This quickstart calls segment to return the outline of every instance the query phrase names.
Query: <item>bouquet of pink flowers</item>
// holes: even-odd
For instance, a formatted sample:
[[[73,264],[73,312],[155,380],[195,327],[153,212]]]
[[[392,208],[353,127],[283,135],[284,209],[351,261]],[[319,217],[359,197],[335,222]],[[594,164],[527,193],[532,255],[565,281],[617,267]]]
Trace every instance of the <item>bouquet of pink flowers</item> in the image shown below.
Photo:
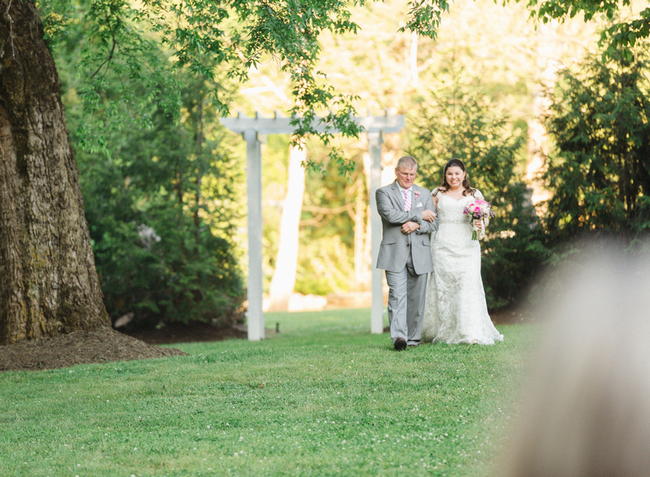
[[[490,218],[494,216],[490,203],[481,199],[475,199],[465,207],[463,212],[468,218],[472,227],[472,240],[482,240],[485,236],[485,231],[489,222]],[[475,221],[479,221],[482,226],[478,226]]]

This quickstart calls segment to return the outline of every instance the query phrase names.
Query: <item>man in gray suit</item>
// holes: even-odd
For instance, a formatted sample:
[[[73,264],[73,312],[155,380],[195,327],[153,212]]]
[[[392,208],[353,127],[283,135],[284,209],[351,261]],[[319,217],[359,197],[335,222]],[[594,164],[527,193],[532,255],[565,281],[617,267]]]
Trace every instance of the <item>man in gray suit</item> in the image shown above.
[[[377,268],[385,270],[387,282],[389,287],[388,312],[391,336],[395,349],[399,351],[404,350],[408,345],[416,346],[420,343],[421,337],[427,279],[433,268],[430,246],[430,235],[436,225],[434,221],[435,215],[430,191],[413,184],[417,171],[417,163],[413,157],[405,156],[399,159],[395,171],[396,181],[376,190],[377,208],[382,220],[383,232],[377,263]]]

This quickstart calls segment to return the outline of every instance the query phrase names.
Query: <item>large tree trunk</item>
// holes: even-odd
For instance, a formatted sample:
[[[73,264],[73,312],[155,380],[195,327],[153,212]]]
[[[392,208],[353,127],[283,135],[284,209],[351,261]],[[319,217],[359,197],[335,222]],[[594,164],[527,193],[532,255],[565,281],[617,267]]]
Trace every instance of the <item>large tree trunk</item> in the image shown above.
[[[43,39],[43,29],[33,2],[21,0],[0,0],[0,343],[4,344],[80,330],[108,327],[110,323],[104,306],[89,239],[78,179],[78,172],[69,143],[60,96],[58,77],[51,54]]]

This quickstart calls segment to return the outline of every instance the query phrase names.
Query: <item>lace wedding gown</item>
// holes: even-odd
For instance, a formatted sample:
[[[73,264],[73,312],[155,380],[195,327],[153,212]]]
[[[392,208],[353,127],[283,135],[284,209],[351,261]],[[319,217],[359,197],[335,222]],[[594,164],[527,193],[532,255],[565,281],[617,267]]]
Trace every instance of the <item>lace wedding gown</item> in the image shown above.
[[[503,340],[503,336],[495,328],[488,314],[481,275],[480,241],[471,239],[472,228],[463,212],[464,207],[475,198],[471,195],[458,199],[438,193],[438,212],[439,228],[431,242],[434,269],[428,280],[423,328],[423,338],[428,341],[450,343],[467,343],[490,344]],[[483,198],[479,191],[476,191],[476,198]]]

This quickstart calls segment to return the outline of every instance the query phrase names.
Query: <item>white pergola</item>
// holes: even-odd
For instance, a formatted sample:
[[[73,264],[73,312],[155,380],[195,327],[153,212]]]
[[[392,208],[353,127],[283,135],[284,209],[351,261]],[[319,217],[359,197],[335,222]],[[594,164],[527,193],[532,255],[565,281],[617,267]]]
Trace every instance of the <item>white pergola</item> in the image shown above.
[[[238,116],[233,118],[221,118],[221,124],[240,135],[246,140],[247,157],[248,239],[248,301],[247,324],[248,340],[257,341],[265,338],[265,324],[263,309],[262,201],[261,134],[293,134],[295,127],[290,124],[292,118],[276,116],[271,118],[260,117],[256,112],[255,117]],[[381,184],[381,165],[383,134],[399,132],[404,127],[404,117],[400,115],[371,116],[354,119],[362,127],[367,135],[371,160],[370,177],[371,231],[372,304],[371,311],[371,333],[383,333],[383,293],[382,289],[383,273],[373,266],[378,253],[381,236],[381,221],[377,211],[375,199],[375,191]],[[325,126],[318,120],[316,128],[324,131]]]

